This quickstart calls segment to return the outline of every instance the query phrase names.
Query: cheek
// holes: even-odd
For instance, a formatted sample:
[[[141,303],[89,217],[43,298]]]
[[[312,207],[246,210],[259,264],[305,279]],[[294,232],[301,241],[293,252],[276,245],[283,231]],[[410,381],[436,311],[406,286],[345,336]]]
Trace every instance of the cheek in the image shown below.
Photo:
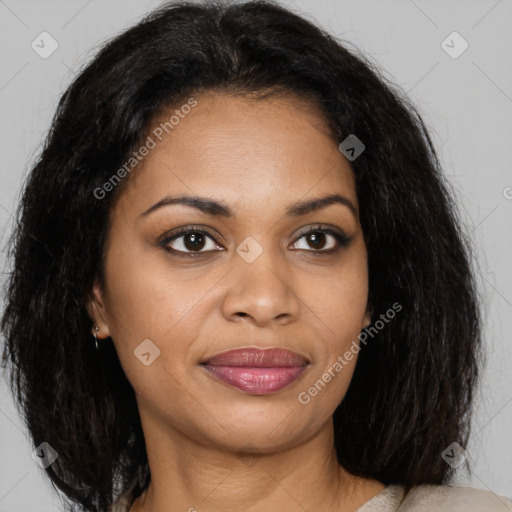
[[[308,297],[307,302],[312,305],[311,310],[314,314],[308,315],[310,324],[318,338],[317,356],[319,360],[302,388],[298,397],[300,403],[315,408],[322,417],[331,414],[343,398],[350,384],[359,353],[359,343],[358,336],[363,327],[368,295],[368,281],[365,254],[360,252],[354,258],[347,259],[346,265],[337,273],[333,272],[329,278],[322,279],[321,286],[303,287],[303,297]]]
[[[365,253],[358,250],[358,253],[351,254],[343,264],[331,272],[326,272],[324,276],[315,278],[313,283],[310,276],[304,276],[299,297],[303,297],[309,308],[315,313],[319,323],[324,325],[330,335],[336,340],[336,344],[340,344],[349,336],[357,335],[361,330],[364,319],[368,297],[368,280]]]
[[[156,258],[132,248],[120,244],[113,244],[107,258],[108,320],[111,336],[123,368],[129,378],[139,380],[139,373],[143,372],[140,378],[149,378],[149,386],[157,369],[177,375],[181,370],[179,362],[187,360],[188,350],[196,337],[202,323],[199,317],[204,306],[200,301],[205,289],[203,280],[186,278],[170,271],[163,257]],[[149,359],[156,362],[146,367],[136,355],[144,353],[142,347],[148,347],[150,354]]]
[[[122,340],[128,337],[132,339],[161,338],[171,329],[174,324],[190,310],[197,295],[194,291],[195,281],[184,281],[176,278],[166,265],[164,254],[129,244],[118,235],[112,241],[111,248],[108,254],[106,269],[109,294],[108,299],[108,311],[118,339]]]

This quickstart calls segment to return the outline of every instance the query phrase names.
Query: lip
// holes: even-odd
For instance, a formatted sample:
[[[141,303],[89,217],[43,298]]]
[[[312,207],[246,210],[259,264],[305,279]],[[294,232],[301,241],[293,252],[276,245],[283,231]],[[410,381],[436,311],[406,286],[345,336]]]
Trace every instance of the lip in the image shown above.
[[[288,386],[300,377],[309,363],[307,358],[291,350],[279,348],[269,348],[265,349],[250,347],[240,349],[230,350],[216,355],[205,360],[201,364],[209,374],[227,384],[247,393],[262,395],[274,393]]]

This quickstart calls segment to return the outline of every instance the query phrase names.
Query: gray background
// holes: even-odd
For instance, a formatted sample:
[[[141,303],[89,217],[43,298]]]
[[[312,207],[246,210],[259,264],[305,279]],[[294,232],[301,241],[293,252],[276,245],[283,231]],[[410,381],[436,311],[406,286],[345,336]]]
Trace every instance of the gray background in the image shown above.
[[[510,369],[512,358],[512,272],[510,266],[512,197],[511,148],[512,82],[511,60],[512,38],[512,0],[447,1],[403,0],[386,1],[368,0],[284,1],[343,39],[350,41],[383,69],[387,77],[404,89],[414,101],[428,126],[478,252],[480,271],[479,283],[485,298],[485,341],[488,354],[488,362],[476,404],[476,415],[468,455],[474,470],[473,475],[459,474],[456,483],[490,490],[512,498],[512,373]],[[159,5],[158,1],[119,0],[104,2],[98,0],[48,1],[0,0],[0,37],[1,43],[0,92],[1,118],[0,215],[2,248],[11,228],[12,217],[21,184],[36,156],[60,96],[82,65],[91,58],[102,43]],[[20,512],[29,510],[58,511],[59,501],[42,470],[30,456],[33,449],[3,379],[0,388],[0,511]],[[43,60],[30,46],[43,30],[50,33],[60,46],[51,56]],[[445,52],[440,43],[456,30],[470,45],[457,59]],[[454,51],[462,47],[460,42],[448,40]],[[9,264],[2,255],[2,270]]]

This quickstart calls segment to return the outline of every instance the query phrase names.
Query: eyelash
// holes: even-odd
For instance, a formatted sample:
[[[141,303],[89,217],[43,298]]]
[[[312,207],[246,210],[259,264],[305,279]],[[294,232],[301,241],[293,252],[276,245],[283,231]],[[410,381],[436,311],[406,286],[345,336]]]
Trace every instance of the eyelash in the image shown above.
[[[199,234],[207,236],[215,242],[215,244],[219,245],[211,233],[203,229],[189,226],[186,226],[173,232],[172,236],[168,236],[159,242],[159,246],[163,247],[172,254],[180,257],[191,258],[196,258],[200,257],[204,254],[210,253],[212,251],[204,251],[190,252],[180,251],[167,247],[171,242],[187,234]],[[311,233],[318,233],[327,234],[333,236],[338,243],[337,247],[326,250],[304,249],[293,249],[296,250],[302,250],[317,256],[331,255],[348,246],[354,237],[349,236],[327,228],[313,227],[301,233],[293,243],[297,242]]]

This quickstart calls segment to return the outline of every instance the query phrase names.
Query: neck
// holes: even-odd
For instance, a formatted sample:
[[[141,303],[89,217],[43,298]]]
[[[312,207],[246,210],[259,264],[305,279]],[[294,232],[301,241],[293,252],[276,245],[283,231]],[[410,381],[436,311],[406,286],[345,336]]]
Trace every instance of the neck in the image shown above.
[[[333,428],[331,419],[317,434],[300,445],[291,448],[263,454],[256,451],[235,452],[202,444],[175,431],[170,436],[168,431],[151,428],[151,435],[146,435],[146,445],[151,475],[151,481],[146,492],[136,500],[130,512],[184,511],[195,512],[219,512],[227,510],[235,512],[280,510],[303,512],[307,510],[329,510],[335,512],[353,512],[385,487],[379,481],[352,476],[338,464],[334,446]]]

